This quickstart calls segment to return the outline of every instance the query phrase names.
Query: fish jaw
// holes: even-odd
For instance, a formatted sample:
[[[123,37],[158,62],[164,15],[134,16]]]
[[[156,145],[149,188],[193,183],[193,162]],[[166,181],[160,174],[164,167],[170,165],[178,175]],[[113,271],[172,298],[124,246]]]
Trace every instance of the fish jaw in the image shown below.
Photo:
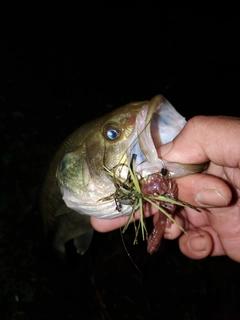
[[[137,159],[135,170],[140,173],[143,177],[150,174],[161,171],[162,168],[165,167],[165,162],[159,158],[157,151],[158,147],[173,140],[186,124],[186,119],[179,114],[174,107],[170,104],[166,98],[161,95],[157,95],[149,101],[149,103],[143,107],[136,120],[136,124],[138,136],[138,144],[134,147],[133,153],[137,154],[138,160]],[[183,176],[185,172],[182,170]]]
[[[114,199],[109,200],[99,199],[96,201],[92,201],[89,197],[89,201],[81,201],[80,198],[75,195],[71,193],[65,188],[63,187],[61,190],[63,195],[63,199],[67,206],[75,211],[89,216],[93,216],[97,218],[106,219],[110,219],[130,214],[132,207],[129,205],[122,205],[121,212],[119,212],[116,208],[116,204],[114,200]]]
[[[135,152],[139,158],[135,165],[136,172],[140,173],[142,177],[158,172],[160,172],[163,167],[168,170],[168,176],[171,180],[177,178],[191,174],[202,172],[207,168],[208,163],[194,164],[170,162],[159,157],[157,150],[160,146],[173,140],[183,128],[187,122],[185,118],[179,114],[166,98],[161,95],[158,95],[151,99],[148,105],[143,106],[142,112],[137,116],[136,123],[138,138],[138,143],[135,148],[133,153]]]

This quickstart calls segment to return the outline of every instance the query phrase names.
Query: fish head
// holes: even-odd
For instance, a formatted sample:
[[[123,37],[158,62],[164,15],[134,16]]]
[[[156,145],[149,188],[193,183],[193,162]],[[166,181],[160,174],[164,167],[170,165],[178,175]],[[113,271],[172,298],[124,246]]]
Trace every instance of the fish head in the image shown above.
[[[67,150],[66,154],[62,157],[57,169],[56,176],[65,202],[68,207],[80,213],[95,216],[99,218],[112,218],[131,213],[131,206],[127,205],[123,205],[121,212],[117,210],[113,195],[116,190],[114,182],[114,176],[109,174],[115,168],[121,168],[118,172],[118,178],[126,179],[129,167],[125,164],[129,164],[133,156],[137,156],[134,165],[134,170],[143,176],[159,171],[163,166],[163,161],[159,158],[156,150],[159,146],[172,140],[181,130],[186,123],[186,121],[162,95],[158,95],[149,101],[143,101],[130,103],[119,108],[91,122],[84,125],[74,132],[63,144],[63,149]]]

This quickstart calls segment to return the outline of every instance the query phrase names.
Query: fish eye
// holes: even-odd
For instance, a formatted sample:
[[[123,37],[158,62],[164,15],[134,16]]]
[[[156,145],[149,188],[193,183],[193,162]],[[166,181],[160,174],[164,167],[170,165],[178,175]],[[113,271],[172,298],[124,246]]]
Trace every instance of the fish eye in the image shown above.
[[[108,140],[115,140],[119,138],[121,134],[121,132],[118,127],[117,127],[114,125],[108,125],[104,127],[103,133],[104,137]]]

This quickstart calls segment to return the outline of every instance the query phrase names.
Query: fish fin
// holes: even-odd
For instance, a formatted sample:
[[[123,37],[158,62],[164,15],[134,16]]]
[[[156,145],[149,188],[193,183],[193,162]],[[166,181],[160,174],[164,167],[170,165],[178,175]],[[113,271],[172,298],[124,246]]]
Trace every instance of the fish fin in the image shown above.
[[[81,255],[85,252],[90,245],[93,233],[93,229],[90,222],[90,217],[86,215],[80,213],[68,208],[68,212],[66,211],[55,218],[55,226],[53,230],[52,239],[52,246],[53,250],[57,252],[60,258],[62,255],[62,260],[65,260],[66,252],[66,244],[70,241],[74,241],[76,251]]]
[[[92,240],[93,234],[93,229],[89,229],[91,230],[88,230],[84,233],[78,236],[73,239],[74,245],[76,249],[78,254],[82,255],[86,252],[90,245]],[[55,217],[57,217],[68,214],[72,213],[76,214],[76,213],[75,211],[65,205],[65,203],[63,203],[58,209],[56,212]],[[87,220],[90,218],[89,217],[81,215],[80,213],[77,213],[77,215],[79,215],[79,219],[81,216],[81,220]],[[73,215],[69,215],[70,218]]]
[[[94,231],[93,228],[85,233],[77,237],[75,237],[73,241],[76,248],[78,254],[83,255],[88,249],[91,243]]]

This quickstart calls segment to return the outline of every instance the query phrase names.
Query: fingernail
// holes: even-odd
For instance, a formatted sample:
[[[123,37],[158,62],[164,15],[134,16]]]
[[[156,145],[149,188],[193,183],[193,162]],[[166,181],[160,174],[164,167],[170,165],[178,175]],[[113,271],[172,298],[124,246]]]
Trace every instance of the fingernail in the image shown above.
[[[200,235],[197,235],[190,237],[188,241],[188,245],[191,250],[199,252],[206,251],[206,241],[204,236]]]
[[[196,195],[195,199],[200,205],[207,206],[226,206],[227,204],[225,197],[224,197],[215,189],[204,189],[206,190],[202,190]]]

